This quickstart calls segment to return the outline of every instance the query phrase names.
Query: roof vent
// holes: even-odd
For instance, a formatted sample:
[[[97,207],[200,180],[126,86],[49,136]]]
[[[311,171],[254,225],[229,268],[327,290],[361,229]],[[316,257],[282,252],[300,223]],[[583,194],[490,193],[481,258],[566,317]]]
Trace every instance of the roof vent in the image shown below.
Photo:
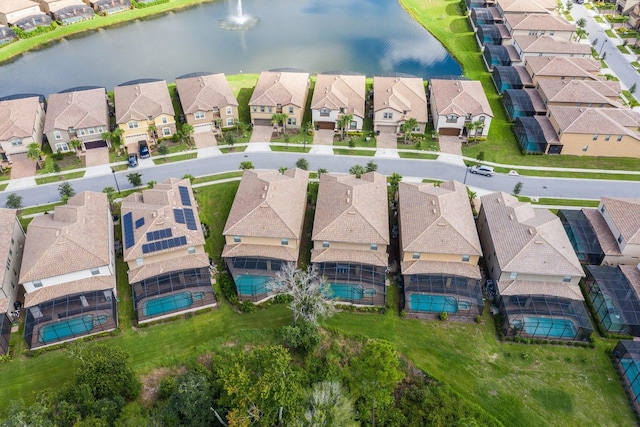
[[[539,244],[540,245],[544,243],[541,241],[534,241],[535,244]]]
[[[431,202],[432,205],[435,205],[435,200],[432,199]]]
[[[509,214],[509,219],[511,220],[515,219],[514,218],[513,214]]]
[[[346,203],[349,204],[350,202],[350,198],[346,198]]]
[[[351,190],[349,188],[347,191],[347,195],[350,195],[351,194]]]
[[[534,235],[534,230],[533,228],[529,228],[528,231],[530,235]],[[538,243],[540,242],[535,242]]]
[[[266,184],[263,188],[264,191],[267,191],[268,187]]]
[[[355,210],[350,210],[346,212],[349,214],[355,214],[356,213]]]
[[[437,225],[440,226],[446,226],[446,223],[442,222],[438,222]]]
[[[261,198],[264,199],[265,199],[266,195],[266,193],[262,193]]]
[[[434,208],[435,209],[432,209],[433,214],[436,214],[437,212],[438,211]]]

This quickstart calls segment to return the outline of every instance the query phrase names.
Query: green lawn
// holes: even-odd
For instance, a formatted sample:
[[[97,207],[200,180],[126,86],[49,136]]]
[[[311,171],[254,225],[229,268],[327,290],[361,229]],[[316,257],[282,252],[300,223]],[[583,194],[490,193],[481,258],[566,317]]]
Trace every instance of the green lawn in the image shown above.
[[[438,158],[437,154],[422,153],[412,152],[407,152],[399,151],[398,153],[400,157],[400,158],[417,159],[421,159],[434,160]]]
[[[233,178],[237,178],[241,177],[243,173],[240,171],[236,172],[231,172],[221,173],[210,175],[195,178],[192,184],[198,184],[226,179]]]
[[[0,191],[4,191],[7,188],[8,184],[9,183],[3,183],[1,184],[0,185]]]
[[[375,150],[356,150],[348,149],[350,148],[344,149],[334,148],[333,150],[334,154],[343,155],[365,156],[374,156],[376,152]]]
[[[157,155],[153,157],[153,161],[155,165],[161,165],[167,163],[175,162],[193,159],[197,158],[197,152],[193,151],[188,153],[177,155],[171,156],[167,156]]]
[[[291,144],[287,146],[276,145],[270,144],[271,151],[286,152],[308,153],[309,152],[311,148],[311,144],[307,144],[306,148],[298,144],[294,145]]]
[[[61,174],[40,178],[36,178],[36,184],[39,185],[56,182],[59,182],[74,179],[81,178],[85,175],[85,171],[78,171],[80,172],[66,173],[59,173]]]

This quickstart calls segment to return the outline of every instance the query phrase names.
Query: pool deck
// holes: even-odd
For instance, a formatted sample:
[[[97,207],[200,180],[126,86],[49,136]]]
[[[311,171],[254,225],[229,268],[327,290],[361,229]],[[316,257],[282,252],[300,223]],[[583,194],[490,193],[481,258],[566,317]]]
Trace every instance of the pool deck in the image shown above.
[[[182,293],[188,290],[183,289],[177,290],[174,292],[141,299],[138,304],[137,312],[138,324],[142,324],[174,317],[182,315],[186,313],[194,312],[211,308],[217,307],[217,303],[212,287],[198,287],[196,288],[189,288],[188,291],[192,294],[200,292],[204,292],[204,297],[199,300],[194,300],[193,304],[183,309],[172,311],[161,315],[153,316],[148,316],[144,315],[144,309],[146,301],[151,301],[160,297],[165,297]]]

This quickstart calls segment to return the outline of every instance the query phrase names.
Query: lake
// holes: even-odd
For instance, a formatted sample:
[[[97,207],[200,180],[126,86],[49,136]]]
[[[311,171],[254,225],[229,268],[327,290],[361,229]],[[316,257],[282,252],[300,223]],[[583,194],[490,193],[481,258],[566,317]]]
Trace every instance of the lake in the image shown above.
[[[198,71],[221,72],[228,74],[255,73],[275,68],[298,68],[313,73],[332,71],[356,71],[370,76],[393,72],[412,74],[425,78],[461,74],[460,66],[431,34],[412,19],[395,0],[243,0],[243,12],[259,19],[254,28],[238,31],[222,29],[220,24],[236,10],[237,3],[228,1],[203,4],[184,10],[97,31],[56,42],[44,49],[26,53],[13,62],[0,66],[0,96],[21,93],[49,94],[77,86],[104,86],[109,90],[121,83],[141,78],[160,78],[172,82],[179,76]]]

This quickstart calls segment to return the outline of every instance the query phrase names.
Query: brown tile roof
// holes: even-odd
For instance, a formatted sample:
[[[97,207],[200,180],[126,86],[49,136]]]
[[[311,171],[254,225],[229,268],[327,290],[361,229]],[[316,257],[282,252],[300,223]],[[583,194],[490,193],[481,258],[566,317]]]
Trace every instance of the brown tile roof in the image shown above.
[[[459,262],[430,261],[422,260],[412,260],[410,261],[403,261],[401,266],[402,274],[407,275],[423,274],[427,275],[434,274],[439,274],[452,275],[462,277],[466,277],[478,280],[482,278],[478,265],[469,263]]]
[[[640,271],[637,266],[624,265],[620,265],[619,267],[622,273],[627,279],[634,290],[637,297],[640,296]]]
[[[595,134],[603,135],[607,134],[614,135],[627,135],[636,139],[640,139],[640,134],[637,129],[640,127],[640,113],[627,108],[595,108],[549,105],[548,108],[550,118],[556,122],[561,132],[565,134],[569,133],[594,135]]]
[[[162,80],[122,86],[117,86],[114,88],[115,110],[116,122],[120,124],[128,122],[132,120],[141,121],[146,121],[150,115],[153,119],[163,114],[174,116],[175,114],[169,93],[166,81]]]
[[[365,75],[360,75],[318,74],[311,103],[311,109],[316,109],[327,108],[330,110],[337,110],[344,109],[346,114],[352,114],[359,117],[364,118],[365,112]]]
[[[249,102],[249,106],[272,106],[276,107],[280,105],[284,106],[289,105],[293,105],[301,108],[305,108],[309,87],[309,74],[302,72],[283,72],[265,71],[261,73]]]
[[[599,244],[605,255],[618,256],[621,254],[616,238],[612,233],[604,218],[598,209],[588,208],[584,208],[581,210],[591,225],[596,235]]]
[[[47,286],[30,293],[25,296],[25,307],[30,307],[58,298],[79,293],[102,290],[115,289],[116,285],[116,278],[114,274],[109,276],[96,276],[74,281],[68,282],[53,286]]]
[[[363,175],[358,179],[354,175],[344,174],[322,174],[320,179],[313,230],[312,240],[319,241],[349,242],[354,243],[369,244],[373,243],[384,244],[389,244],[389,236],[387,184],[385,176],[374,171]]]
[[[569,77],[591,79],[596,80],[605,78],[597,76],[601,69],[600,63],[592,58],[567,57],[561,56],[528,56],[525,60],[525,65],[530,68],[534,76],[538,77],[542,76],[557,77]]]
[[[12,209],[0,208],[0,259],[4,260],[9,257],[9,251],[11,247],[11,241],[17,218],[17,211]]]
[[[517,30],[556,31],[562,31],[569,32],[576,31],[576,25],[569,22],[565,19],[556,15],[545,13],[517,14],[509,13],[504,15],[504,19],[505,23],[510,25],[513,30]]]
[[[415,77],[388,77],[374,76],[373,82],[374,110],[376,112],[388,108],[401,112],[407,111],[407,118],[414,118],[421,123],[426,123],[428,120],[428,113],[426,95],[423,79]]]
[[[530,203],[519,202],[515,197],[502,192],[496,192],[481,197],[482,209],[486,217],[488,229],[495,248],[496,256],[501,270],[526,274],[565,276],[584,276],[582,268],[559,218],[546,209],[534,209]]]
[[[248,170],[244,173],[223,231],[223,235],[300,239],[306,206],[308,179],[308,172],[295,168],[286,170],[283,174],[276,170]]]
[[[623,105],[616,99],[620,94],[620,85],[618,81],[582,80],[541,79],[538,83],[539,91],[552,103],[572,103],[595,104],[604,104],[603,107],[612,107],[617,108]]]
[[[454,114],[460,116],[485,114],[489,116],[494,116],[485,94],[482,85],[479,81],[459,80],[445,80],[431,79],[429,83],[431,90],[431,103],[435,103],[438,115],[445,115]]]
[[[546,142],[549,143],[559,144],[560,142],[558,138],[558,135],[550,120],[547,116],[535,115],[534,118],[539,124],[544,136]]]
[[[128,248],[124,244],[123,257],[125,261],[135,260],[142,257],[146,259],[150,258],[157,254],[172,254],[176,257],[181,257],[185,252],[185,245],[157,251],[147,254],[143,253],[143,245],[148,243],[147,233],[162,230],[171,229],[172,238],[186,236],[188,246],[203,246],[205,241],[200,222],[196,202],[188,179],[181,179],[171,178],[161,183],[157,184],[151,189],[144,190],[140,193],[134,193],[124,198],[121,207],[121,214],[123,218],[127,213],[132,213],[132,220],[134,224],[138,221],[142,222],[141,226],[133,229],[135,244]],[[192,209],[196,222],[196,230],[189,230],[186,224],[176,221],[174,210],[183,208]],[[189,204],[183,204],[180,194],[180,187],[186,188],[190,199]]]
[[[38,3],[30,0],[2,0],[0,3],[0,13],[4,13],[7,14],[25,9],[28,9],[34,6],[37,6]]]
[[[518,74],[522,83],[525,87],[533,85],[533,83],[532,79],[525,66],[523,65],[512,65],[512,67]]]
[[[131,284],[136,283],[149,278],[175,271],[207,267],[209,266],[209,259],[206,253],[187,254],[183,250],[183,255],[178,257],[148,264],[146,264],[128,271],[128,279]]]
[[[432,183],[411,183],[401,182],[399,186],[399,214],[401,239],[403,252],[413,252],[468,255],[482,255],[481,247],[466,188],[463,184],[455,181],[448,181],[436,186]]]
[[[548,55],[553,54],[591,55],[591,46],[589,45],[563,39],[559,37],[543,35],[545,36],[513,35],[514,45],[518,45],[525,54],[530,53],[540,53]]]
[[[635,244],[640,244],[640,199],[626,199],[602,197],[601,201],[616,227],[622,235],[626,243]]]
[[[299,249],[285,246],[260,245],[256,244],[238,243],[240,244],[225,245],[221,256],[225,258],[232,257],[254,257],[273,258],[293,262],[297,262],[299,254]]]
[[[557,3],[553,0],[497,0],[497,3],[505,13],[543,13],[552,11],[557,7]]]
[[[67,204],[56,207],[53,213],[35,217],[28,226],[19,283],[23,283],[85,270],[92,268],[109,265],[112,248],[110,237],[111,215],[106,194],[87,191],[70,198]]]
[[[24,138],[29,137],[33,135],[35,119],[39,103],[39,99],[37,96],[28,98],[0,101],[0,141],[7,141],[13,137]]]
[[[553,296],[581,301],[585,300],[578,285],[565,283],[541,282],[518,280],[513,281],[509,280],[498,281],[498,286],[499,294],[503,296],[514,295],[536,295]]]
[[[218,73],[199,76],[176,79],[176,85],[182,107],[185,114],[192,114],[198,111],[211,111],[215,108],[221,109],[227,106],[237,106],[239,105],[227,80],[224,74]]]
[[[384,267],[388,266],[388,255],[386,252],[367,250],[355,250],[328,248],[325,248],[312,250],[311,257],[311,263],[336,262],[348,262],[359,263]]]
[[[48,99],[46,116],[44,128],[45,133],[55,129],[67,130],[70,127],[78,129],[96,126],[105,126],[108,130],[108,112],[107,107],[106,92],[104,88],[92,89],[72,92],[51,94]]]
[[[546,106],[540,94],[536,89],[530,88],[523,88],[524,92],[528,94],[534,108],[538,115],[544,114],[547,110]]]

